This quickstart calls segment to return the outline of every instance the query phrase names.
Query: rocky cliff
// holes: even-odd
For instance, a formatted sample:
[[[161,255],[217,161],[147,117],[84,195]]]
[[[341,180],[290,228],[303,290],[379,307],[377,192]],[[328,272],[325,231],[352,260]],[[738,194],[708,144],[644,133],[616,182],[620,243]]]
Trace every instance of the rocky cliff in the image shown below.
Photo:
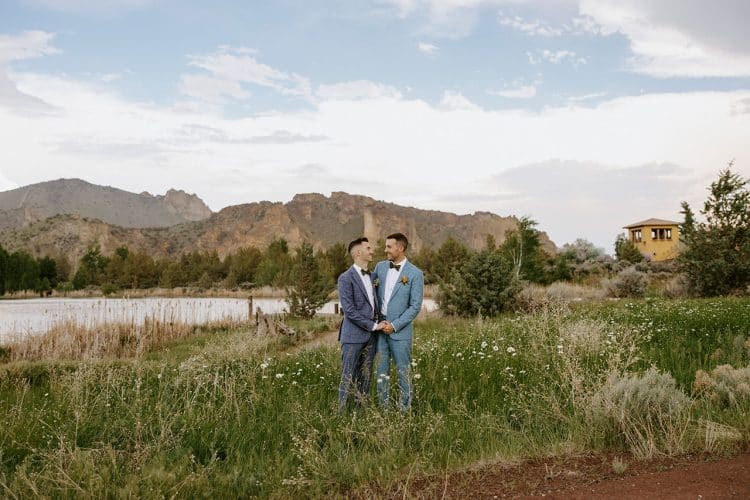
[[[498,243],[502,242],[507,230],[515,228],[518,222],[515,217],[505,217],[485,212],[463,215],[405,207],[363,196],[335,192],[329,197],[319,194],[300,194],[288,203],[261,202],[230,206],[204,219],[163,228],[127,228],[76,214],[59,215],[29,223],[19,228],[0,230],[0,244],[10,250],[24,248],[38,255],[62,253],[77,261],[91,244],[99,244],[106,255],[124,244],[134,250],[143,250],[154,256],[172,256],[195,250],[216,250],[222,256],[249,245],[265,248],[274,238],[285,238],[293,249],[305,240],[320,249],[337,242],[347,242],[363,233],[374,242],[395,231],[405,232],[411,243],[411,250],[417,251],[424,246],[436,248],[451,235],[475,250],[482,247],[488,234],[493,235]],[[543,232],[542,242],[547,251],[554,253],[556,247]],[[190,206],[195,202],[181,195],[178,206]]]

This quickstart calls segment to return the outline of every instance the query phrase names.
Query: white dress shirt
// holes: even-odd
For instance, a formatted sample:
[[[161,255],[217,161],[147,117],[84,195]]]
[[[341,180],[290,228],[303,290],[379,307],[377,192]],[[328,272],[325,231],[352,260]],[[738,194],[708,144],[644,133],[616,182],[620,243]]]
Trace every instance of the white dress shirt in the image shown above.
[[[375,307],[373,291],[371,276],[367,274],[362,274],[362,268],[356,264],[352,264],[356,272],[360,277],[362,281],[367,294],[368,299],[374,313]],[[375,330],[377,327],[377,321],[373,325],[372,330]]]
[[[392,268],[388,269],[384,291],[384,298],[381,310],[383,316],[387,315],[387,306],[396,284],[400,275],[408,259],[404,258],[400,263],[393,263],[401,266],[399,270]]]

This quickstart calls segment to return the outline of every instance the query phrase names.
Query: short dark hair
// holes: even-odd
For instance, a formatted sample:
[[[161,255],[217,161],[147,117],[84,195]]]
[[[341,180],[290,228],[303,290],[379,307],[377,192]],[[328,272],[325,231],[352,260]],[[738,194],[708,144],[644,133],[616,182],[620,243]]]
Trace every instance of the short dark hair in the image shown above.
[[[369,242],[368,238],[364,237],[360,237],[350,242],[348,246],[348,253],[352,253],[351,252],[354,247],[359,245],[364,242]]]
[[[398,232],[392,234],[386,237],[388,238],[385,239],[393,239],[400,243],[403,247],[403,248],[405,252],[408,247],[408,240],[406,236],[402,233]]]

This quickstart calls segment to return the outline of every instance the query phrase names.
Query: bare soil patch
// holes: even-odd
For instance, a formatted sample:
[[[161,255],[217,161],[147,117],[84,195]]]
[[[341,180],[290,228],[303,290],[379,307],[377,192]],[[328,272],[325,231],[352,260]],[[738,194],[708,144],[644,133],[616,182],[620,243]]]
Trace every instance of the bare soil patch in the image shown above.
[[[720,457],[690,456],[642,461],[629,457],[606,455],[575,457],[553,457],[533,460],[516,465],[494,465],[475,470],[448,473],[442,476],[419,479],[405,486],[401,485],[386,495],[391,498],[550,498],[559,499],[582,498],[610,498],[641,499],[645,498],[680,499],[750,498],[750,454],[747,450],[737,456],[725,458]],[[615,457],[627,467],[618,474],[613,466]]]

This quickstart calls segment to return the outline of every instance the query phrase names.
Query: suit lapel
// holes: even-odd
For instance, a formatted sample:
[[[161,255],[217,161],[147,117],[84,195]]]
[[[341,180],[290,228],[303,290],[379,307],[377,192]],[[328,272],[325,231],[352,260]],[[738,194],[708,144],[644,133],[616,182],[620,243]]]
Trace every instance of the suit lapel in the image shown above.
[[[369,304],[369,297],[366,290],[365,286],[356,268],[352,266],[350,270],[352,274],[352,278],[358,286],[361,291],[364,295]]]
[[[408,260],[403,267],[395,284],[392,292],[388,302],[389,306],[393,299],[399,292],[402,288],[406,288],[401,281],[403,277],[407,277],[408,280],[410,276],[407,276],[407,272],[410,264]]]

